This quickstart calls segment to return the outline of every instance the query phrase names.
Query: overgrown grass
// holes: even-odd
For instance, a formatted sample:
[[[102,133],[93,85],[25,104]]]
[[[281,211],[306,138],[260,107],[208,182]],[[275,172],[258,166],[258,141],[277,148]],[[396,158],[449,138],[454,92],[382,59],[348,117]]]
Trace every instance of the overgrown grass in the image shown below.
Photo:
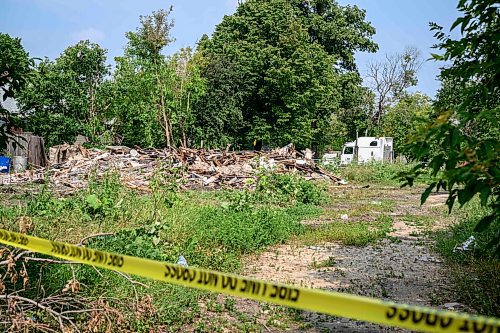
[[[399,173],[408,171],[414,166],[413,164],[393,163],[385,163],[373,162],[375,163],[361,164],[352,163],[344,167],[337,168],[337,173],[350,182],[366,184],[375,184],[389,186],[399,186],[400,182],[398,176]],[[427,183],[427,179],[423,178],[418,180],[423,183]]]
[[[392,229],[393,221],[391,217],[382,215],[378,217],[375,222],[365,222],[337,221],[322,225],[318,228],[310,229],[302,235],[297,237],[295,240],[306,245],[312,245],[320,243],[337,241],[346,245],[361,246],[365,246],[378,240],[385,237]]]
[[[436,248],[445,258],[450,268],[451,278],[457,289],[457,294],[460,301],[475,309],[481,314],[500,317],[500,259],[492,256],[487,246],[494,234],[500,230],[500,221],[496,221],[487,231],[480,233],[474,232],[474,227],[481,218],[488,213],[487,209],[481,207],[478,200],[473,200],[458,211],[459,221],[449,229],[436,233]],[[455,247],[467,240],[470,236],[474,236],[476,241],[469,251],[454,251]]]
[[[189,265],[229,272],[239,272],[241,255],[260,251],[273,244],[284,242],[291,237],[305,232],[301,219],[318,217],[321,210],[317,205],[326,197],[322,190],[314,184],[292,176],[269,176],[267,185],[263,183],[256,192],[235,191],[206,193],[194,192],[180,193],[172,184],[175,180],[156,176],[152,194],[142,195],[122,188],[116,175],[111,173],[101,181],[91,177],[89,187],[69,197],[56,197],[46,186],[36,195],[28,199],[25,206],[19,207],[3,205],[0,209],[1,226],[18,232],[20,220],[28,221],[27,233],[45,238],[76,243],[85,236],[110,231],[114,236],[92,238],[86,245],[90,247],[145,258],[176,263],[181,255],[185,257]],[[82,265],[48,265],[29,262],[28,267],[29,276],[33,279],[39,276],[44,294],[57,294],[70,283],[78,282],[78,294],[95,302],[104,298],[110,307],[119,311],[124,318],[111,322],[114,331],[127,330],[147,332],[164,324],[170,332],[192,322],[199,314],[199,300],[213,297],[208,293],[179,287],[135,277],[130,278],[139,283],[133,283],[116,272],[97,269]],[[23,295],[33,298],[40,297],[40,287],[23,290]],[[22,290],[22,282],[7,286],[14,290]],[[148,305],[147,316],[143,310],[145,300]],[[103,325],[97,330],[105,330]]]

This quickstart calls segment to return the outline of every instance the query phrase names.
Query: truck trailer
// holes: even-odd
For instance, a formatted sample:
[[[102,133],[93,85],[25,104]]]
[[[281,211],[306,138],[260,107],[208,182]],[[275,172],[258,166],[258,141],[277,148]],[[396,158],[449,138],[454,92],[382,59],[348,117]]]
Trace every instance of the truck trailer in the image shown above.
[[[341,165],[346,165],[356,161],[360,164],[368,163],[374,161],[385,163],[392,163],[394,159],[393,142],[393,137],[358,137],[355,141],[346,143],[342,148],[341,161]]]

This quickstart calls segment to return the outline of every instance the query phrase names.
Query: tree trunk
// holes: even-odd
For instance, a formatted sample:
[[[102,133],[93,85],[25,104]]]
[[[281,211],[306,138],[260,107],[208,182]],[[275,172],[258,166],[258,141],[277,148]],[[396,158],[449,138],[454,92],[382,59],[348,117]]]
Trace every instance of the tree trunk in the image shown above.
[[[190,100],[190,93],[188,90],[187,97],[186,113],[182,119],[182,120],[180,124],[181,134],[182,138],[181,143],[184,148],[187,148],[186,128],[186,118],[187,118],[189,114]]]
[[[95,132],[93,126],[93,121],[92,121],[95,115],[94,104],[94,91],[93,82],[90,82],[89,93],[89,110],[87,122],[91,127],[91,133],[92,137],[94,136]]]
[[[95,126],[95,122],[93,121],[97,115],[96,98],[96,93],[99,77],[99,75],[94,76],[96,77],[92,77],[89,86],[89,119],[87,120],[91,127],[91,134],[93,138],[92,137],[92,141],[96,135],[97,131]]]
[[[160,102],[159,109],[160,107],[160,112],[163,116],[164,127],[165,133],[165,138],[167,147],[170,147],[172,142],[171,143],[172,134],[169,117],[166,111],[165,104],[165,99],[162,84],[159,73],[158,68],[156,68],[157,84],[158,87],[160,91]]]
[[[166,141],[167,146],[170,146],[170,138],[169,123],[168,118],[166,114],[165,109],[163,109],[163,114],[162,112],[163,118],[163,124],[164,134]]]
[[[378,110],[378,114],[377,121],[379,127],[380,127],[380,123],[382,115],[382,107],[383,107],[382,103],[383,103],[381,99],[379,102]]]

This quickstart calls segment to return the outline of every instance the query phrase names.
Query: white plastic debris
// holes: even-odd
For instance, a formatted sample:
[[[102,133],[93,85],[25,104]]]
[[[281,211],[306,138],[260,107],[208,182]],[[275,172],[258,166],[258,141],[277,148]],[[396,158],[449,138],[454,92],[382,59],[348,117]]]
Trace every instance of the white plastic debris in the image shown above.
[[[452,252],[463,251],[468,251],[472,248],[470,247],[474,247],[475,242],[475,238],[474,236],[470,236],[466,241],[461,244],[457,246],[456,245]]]
[[[304,150],[304,155],[306,160],[312,160],[314,156],[314,152],[308,148],[306,148],[305,152]]]
[[[130,152],[130,156],[134,158],[139,156],[139,154],[137,150],[133,149],[131,149]]]
[[[178,258],[177,264],[185,267],[188,267],[188,265],[187,261],[182,254],[181,256],[180,254],[179,260]]]
[[[348,220],[349,218],[348,214],[342,214],[340,218],[343,220]]]
[[[259,162],[260,167],[261,167],[267,171],[272,171],[276,169],[276,164],[274,159],[272,158],[267,159],[264,157],[260,157]]]
[[[465,306],[463,304],[455,302],[450,302],[452,303],[446,303],[440,306],[440,308],[443,308],[449,310],[465,309]]]
[[[105,120],[104,123],[106,125],[112,126],[113,125],[116,123],[116,118],[116,117],[109,120]]]
[[[348,183],[348,181],[344,179],[341,179],[338,183],[341,185],[347,185]]]

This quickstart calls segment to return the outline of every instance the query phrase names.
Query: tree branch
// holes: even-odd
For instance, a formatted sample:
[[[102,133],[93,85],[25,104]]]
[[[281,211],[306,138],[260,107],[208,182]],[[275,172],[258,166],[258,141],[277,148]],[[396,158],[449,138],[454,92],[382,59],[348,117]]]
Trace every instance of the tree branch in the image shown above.
[[[112,236],[115,234],[113,233],[98,233],[100,234],[95,234],[87,236],[80,240],[80,242],[76,245],[78,246],[82,246],[88,240],[92,238],[107,236]]]

